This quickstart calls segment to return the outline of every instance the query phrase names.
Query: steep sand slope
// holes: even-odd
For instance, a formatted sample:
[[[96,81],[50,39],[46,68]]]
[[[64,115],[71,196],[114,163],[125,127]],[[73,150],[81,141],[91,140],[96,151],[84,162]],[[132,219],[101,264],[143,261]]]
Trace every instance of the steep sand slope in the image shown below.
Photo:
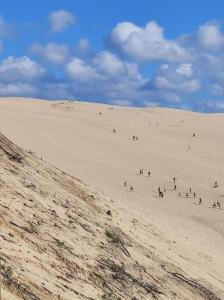
[[[224,162],[223,150],[224,146],[224,115],[205,115],[169,109],[132,109],[116,107],[111,111],[107,105],[72,102],[33,101],[20,99],[6,100],[2,99],[0,103],[0,127],[3,132],[21,146],[29,150],[35,151],[36,155],[77,177],[81,178],[84,182],[113,199],[115,207],[122,207],[119,212],[123,214],[122,220],[127,216],[134,214],[136,219],[148,226],[152,226],[161,233],[165,240],[173,241],[171,246],[164,248],[164,255],[168,255],[170,261],[175,261],[195,278],[201,278],[213,284],[223,291],[224,273],[224,260],[223,256],[224,246],[224,211],[220,209],[212,209],[211,204],[215,201],[219,201],[224,208],[223,196]],[[157,196],[157,186],[166,187],[165,197],[162,199]],[[140,168],[151,171],[151,177],[137,175]],[[185,198],[185,192],[189,192],[190,186],[196,193],[196,198],[189,194],[190,198]],[[177,191],[173,191],[172,176],[177,177]],[[198,197],[202,197],[202,206],[198,205]],[[214,181],[218,181],[219,187],[213,188]],[[137,141],[132,140],[133,135],[139,136]],[[130,184],[134,187],[134,192],[129,191]],[[128,187],[123,187],[123,181],[127,181]],[[195,131],[196,137],[191,137]],[[115,128],[117,133],[112,133]]]
[[[117,204],[90,189],[78,180],[51,166],[13,144],[0,134],[0,165],[1,169],[0,180],[0,238],[1,242],[0,253],[1,266],[0,271],[0,288],[2,299],[18,300],[77,299],[195,299],[221,299],[221,283],[217,280],[210,278],[209,282],[203,278],[197,278],[198,268],[192,265],[179,255],[177,249],[173,249],[173,241],[169,241],[157,230],[148,224],[144,224],[126,213],[122,213]],[[106,213],[110,207],[111,215]]]

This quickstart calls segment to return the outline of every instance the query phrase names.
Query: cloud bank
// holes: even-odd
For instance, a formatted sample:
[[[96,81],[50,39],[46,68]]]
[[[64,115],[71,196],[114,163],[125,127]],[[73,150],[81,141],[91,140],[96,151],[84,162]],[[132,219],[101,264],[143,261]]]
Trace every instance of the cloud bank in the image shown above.
[[[166,37],[166,32],[156,21],[151,20],[142,27],[131,22],[119,22],[107,34],[106,39],[102,40],[102,49],[96,52],[86,37],[74,41],[73,46],[54,40],[55,34],[61,34],[75,24],[75,15],[62,9],[50,13],[48,19],[51,33],[46,43],[36,41],[32,43],[22,57],[9,56],[0,62],[0,96],[27,96],[51,99],[79,99],[123,105],[146,106],[156,105],[204,111],[224,111],[224,35],[218,22],[213,21],[203,24],[192,33],[184,33],[172,39]],[[0,39],[4,39],[9,36],[10,29],[7,23],[0,16]],[[0,41],[0,50],[4,51],[3,46]]]

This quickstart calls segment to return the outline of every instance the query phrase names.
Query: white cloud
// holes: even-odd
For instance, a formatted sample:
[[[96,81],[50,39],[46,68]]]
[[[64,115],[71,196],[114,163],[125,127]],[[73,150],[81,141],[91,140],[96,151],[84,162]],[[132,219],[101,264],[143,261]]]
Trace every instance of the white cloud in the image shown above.
[[[41,57],[50,62],[54,64],[61,64],[65,63],[67,59],[68,59],[70,54],[70,50],[68,46],[64,44],[59,44],[51,42],[52,43],[48,43],[44,46],[41,45],[37,43],[33,43],[30,49],[30,52]]]
[[[200,89],[200,84],[198,80],[197,79],[187,80],[180,82],[176,83],[178,82],[171,81],[168,79],[164,77],[159,76],[155,78],[155,86],[160,89],[173,90],[177,92],[186,93],[191,93],[195,92]]]
[[[67,11],[63,9],[60,10],[51,12],[51,13],[48,18],[49,18],[50,28],[51,32],[62,32],[66,30],[75,23],[75,19],[74,15]]]
[[[77,44],[75,48],[76,51],[80,52],[84,52],[89,51],[90,47],[89,41],[87,39],[83,38],[81,38]]]
[[[210,85],[209,88],[210,92],[214,95],[216,96],[220,96],[224,94],[224,89],[221,85],[217,83],[214,83]]]
[[[202,110],[209,111],[219,112],[221,112],[219,111],[224,112],[224,102],[223,100],[212,99],[208,99],[204,100],[198,101],[198,104]]]
[[[68,63],[65,68],[66,73],[74,80],[81,81],[87,81],[95,79],[99,78],[98,77],[98,75],[94,69],[90,66],[86,64],[85,63],[84,61],[78,58],[72,58]]]
[[[113,76],[126,73],[125,72],[125,67],[124,63],[113,54],[107,51],[103,51],[99,53],[98,53],[96,57],[94,59],[94,63],[99,71],[103,72],[101,73],[107,74]]]
[[[152,21],[147,23],[145,27],[140,27],[130,22],[118,23],[109,35],[108,39],[111,46],[120,51],[124,54],[133,59],[140,61],[160,60],[173,61],[181,61],[190,59],[190,54],[187,50],[183,48],[175,41],[165,39],[164,34],[163,28],[159,26],[156,22]]]
[[[204,25],[200,26],[199,30],[198,31],[198,40],[201,47],[206,49],[209,50],[216,50],[220,49],[220,47],[224,45],[224,37],[221,31],[220,30],[220,26],[216,23],[212,22],[214,23],[207,23]]]
[[[3,61],[0,65],[0,81],[29,81],[40,78],[41,77],[45,74],[45,69],[37,63],[32,60],[26,56],[20,57],[15,57],[11,56],[4,60]]]
[[[120,81],[120,80],[124,81],[125,78],[129,80],[141,80],[141,76],[139,72],[138,65],[137,63],[133,63],[125,61],[124,61],[119,58],[114,54],[108,51],[101,51],[94,57],[93,62],[94,67],[98,73],[99,73],[110,78],[110,80]]]
[[[213,83],[215,82],[220,84],[223,85],[224,83],[224,56],[221,52],[219,55],[215,54],[202,54],[198,57],[196,62],[195,63],[195,72],[196,72],[198,77],[199,77],[204,81],[208,81],[208,80]]]
[[[118,44],[122,44],[129,38],[131,34],[141,32],[141,28],[130,22],[120,22],[122,23],[118,23],[114,29],[112,31],[109,36],[109,39],[110,37],[112,43]]]
[[[76,45],[75,44],[74,51],[74,56],[86,59],[87,58],[91,59],[89,58],[93,57],[95,52],[91,46],[90,42],[86,39],[84,38],[80,38]]]
[[[71,58],[69,62],[65,66],[66,73],[74,80],[80,81],[97,80],[103,82],[101,83],[107,85],[107,80],[111,84],[116,84],[116,88],[120,87],[118,83],[131,80],[136,81],[141,80],[141,76],[138,71],[138,64],[125,62],[121,60],[115,55],[107,51],[101,51],[93,58],[91,62],[87,64],[84,60],[76,57]]]
[[[187,77],[191,77],[193,73],[192,68],[192,64],[187,63],[184,63],[180,64],[176,70],[176,72],[182,75],[185,75]]]
[[[173,89],[175,87],[172,82],[171,82],[166,78],[161,76],[157,76],[155,79],[155,85],[157,88],[164,89]]]
[[[43,93],[42,92],[42,97],[49,99],[74,99],[75,97],[72,91],[73,82],[72,85],[72,87],[70,82],[45,82],[42,87]]]
[[[176,65],[178,66],[172,65],[161,65],[160,69],[158,69],[154,79],[153,78],[153,83],[156,88],[159,89],[164,89],[168,91],[174,91],[180,93],[193,93],[199,90],[201,86],[199,80],[196,78],[192,77],[193,73],[192,64],[180,63],[182,64]]]
[[[25,83],[16,83],[4,84],[0,83],[0,95],[3,96],[24,96],[33,97],[36,95],[37,91],[37,90],[33,85]]]

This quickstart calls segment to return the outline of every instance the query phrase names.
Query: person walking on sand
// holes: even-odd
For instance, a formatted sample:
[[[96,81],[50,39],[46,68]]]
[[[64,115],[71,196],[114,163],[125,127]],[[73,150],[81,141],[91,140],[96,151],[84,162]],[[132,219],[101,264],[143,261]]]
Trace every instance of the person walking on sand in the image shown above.
[[[130,187],[130,191],[134,192],[132,191],[134,190],[132,184]]]
[[[203,199],[199,198],[199,205],[202,205],[202,200]]]
[[[150,177],[151,173],[152,172],[148,171],[148,177]]]
[[[196,197],[196,193],[194,191],[193,196],[195,199]]]
[[[216,208],[216,203],[214,202],[212,207],[215,208]]]
[[[174,186],[174,192],[177,188],[176,183]]]
[[[124,187],[127,187],[127,182],[125,180],[124,185]]]
[[[221,205],[219,201],[217,201],[217,207],[220,208],[221,208]]]
[[[113,131],[114,135],[116,132],[116,130],[114,128]]]
[[[175,185],[176,182],[176,177],[173,177],[173,181]]]
[[[216,180],[213,187],[214,188],[218,188],[218,184]]]
[[[190,195],[191,194],[192,190],[190,186],[189,191]]]

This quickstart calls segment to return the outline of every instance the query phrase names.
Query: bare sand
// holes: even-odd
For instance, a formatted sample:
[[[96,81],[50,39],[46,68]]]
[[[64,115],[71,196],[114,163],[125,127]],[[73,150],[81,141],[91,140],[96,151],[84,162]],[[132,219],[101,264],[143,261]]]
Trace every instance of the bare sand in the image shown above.
[[[219,297],[223,300],[224,282],[224,164],[224,114],[201,114],[173,109],[159,108],[150,108],[138,109],[79,102],[59,101],[49,101],[15,98],[2,98],[0,102],[0,129],[8,138],[21,147],[34,152],[36,156],[80,179],[92,189],[97,191],[111,201],[120,215],[119,221],[128,232],[132,230],[125,221],[128,216],[133,216],[147,228],[153,228],[169,243],[168,247],[155,240],[149,238],[148,242],[152,243],[172,264],[178,265],[190,274],[193,278],[202,279],[215,286],[219,292]],[[158,197],[157,190],[159,186],[166,189],[163,198]],[[212,208],[212,204],[218,200],[222,208]],[[177,190],[174,191],[173,177],[176,177]],[[138,175],[141,167],[144,171],[143,175]],[[217,180],[219,188],[212,188]],[[138,141],[133,140],[132,136],[138,136]],[[148,171],[152,172],[150,177],[146,176]],[[147,239],[146,235],[142,232],[142,238]],[[200,197],[203,205],[198,205]],[[185,299],[193,299],[185,294]],[[126,180],[127,187],[122,186]],[[130,185],[134,190],[130,192]],[[141,230],[137,236],[141,237]],[[195,191],[196,197],[192,197]],[[188,192],[191,187],[192,193]]]

